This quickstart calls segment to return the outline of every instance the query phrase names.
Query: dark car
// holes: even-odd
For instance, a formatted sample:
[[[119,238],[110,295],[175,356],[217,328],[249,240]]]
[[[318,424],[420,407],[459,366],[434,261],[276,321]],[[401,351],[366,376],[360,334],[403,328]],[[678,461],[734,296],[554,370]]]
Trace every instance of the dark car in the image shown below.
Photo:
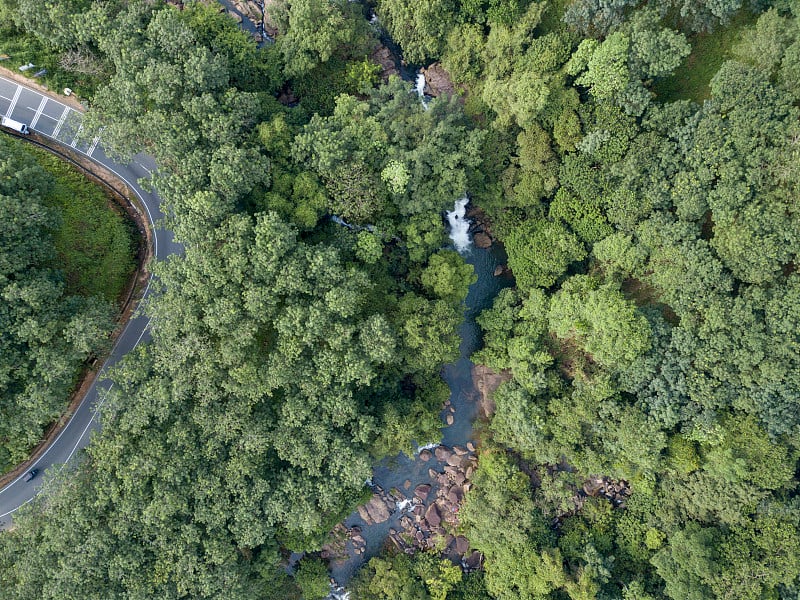
[[[33,469],[27,473],[24,478],[25,483],[30,481],[36,477],[39,471],[38,469]]]

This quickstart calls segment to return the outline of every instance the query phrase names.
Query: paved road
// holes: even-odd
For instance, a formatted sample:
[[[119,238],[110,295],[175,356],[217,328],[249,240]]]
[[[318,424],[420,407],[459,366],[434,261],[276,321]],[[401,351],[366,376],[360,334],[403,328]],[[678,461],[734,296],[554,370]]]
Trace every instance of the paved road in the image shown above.
[[[121,165],[113,162],[106,156],[97,138],[89,144],[78,143],[76,137],[81,129],[81,113],[51,98],[0,76],[0,114],[28,124],[33,130],[83,154],[114,172],[133,189],[146,209],[146,216],[152,225],[163,217],[159,207],[160,200],[155,194],[146,192],[137,185],[138,179],[148,176],[156,167],[152,158],[138,154],[130,165]],[[41,474],[45,469],[68,462],[75,453],[89,443],[91,432],[99,428],[98,406],[102,405],[104,393],[112,384],[94,382],[72,418],[53,443],[33,465],[40,473],[33,481],[26,483],[21,476],[0,491],[0,530],[10,526],[13,513],[36,495],[42,482]],[[103,371],[116,363],[139,343],[149,338],[148,330],[149,320],[142,315],[129,320],[103,367]],[[171,232],[155,228],[154,251],[156,257],[162,260],[168,255],[182,252],[182,247],[174,241]],[[151,289],[149,281],[142,304]]]

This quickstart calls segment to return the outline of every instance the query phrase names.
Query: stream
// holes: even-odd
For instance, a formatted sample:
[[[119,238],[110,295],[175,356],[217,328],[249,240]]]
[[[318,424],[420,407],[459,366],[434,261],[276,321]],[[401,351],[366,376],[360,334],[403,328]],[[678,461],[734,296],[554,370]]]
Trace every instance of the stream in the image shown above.
[[[462,199],[462,205],[448,215],[451,223],[451,238],[467,263],[472,264],[479,279],[470,287],[466,301],[465,317],[460,327],[460,355],[457,362],[443,366],[442,375],[451,390],[449,401],[442,412],[443,423],[441,445],[450,448],[467,446],[468,442],[473,442],[473,423],[478,417],[480,395],[473,382],[471,355],[481,344],[481,331],[474,318],[484,309],[490,307],[495,297],[502,288],[511,286],[513,282],[510,278],[494,276],[495,267],[505,264],[506,257],[501,248],[478,249],[471,245],[463,245],[469,223],[464,217],[466,201]],[[348,540],[346,548],[347,560],[331,560],[331,575],[339,585],[345,585],[365,562],[380,553],[392,531],[401,530],[401,518],[411,514],[413,492],[418,486],[426,484],[436,487],[437,482],[428,469],[440,471],[446,463],[432,454],[426,461],[418,453],[412,458],[402,453],[373,467],[372,491],[397,492],[409,500],[399,499],[391,509],[392,513],[386,521],[370,524],[356,511],[343,522],[348,529],[356,528],[363,541],[361,553],[356,553],[352,540]],[[460,210],[463,237],[459,238],[459,232],[453,225],[453,215]],[[452,414],[452,424],[445,425],[448,414]],[[434,449],[439,444],[431,444],[422,448]]]

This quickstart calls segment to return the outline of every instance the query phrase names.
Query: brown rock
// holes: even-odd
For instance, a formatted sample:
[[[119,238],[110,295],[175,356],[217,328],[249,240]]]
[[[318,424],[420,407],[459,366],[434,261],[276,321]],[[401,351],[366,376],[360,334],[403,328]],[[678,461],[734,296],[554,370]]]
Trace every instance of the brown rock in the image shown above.
[[[416,487],[413,494],[421,500],[425,502],[431,490],[431,485],[427,484],[421,484]]]
[[[405,480],[403,484],[403,488],[407,490],[410,489],[411,485],[411,481],[407,479],[408,480]]]
[[[429,467],[428,474],[431,479],[435,479],[438,477],[439,473],[433,469]]]
[[[430,460],[432,456],[431,452],[429,450],[425,449],[426,450],[422,450],[419,454],[419,458],[424,462],[426,462]]]
[[[381,66],[381,75],[384,80],[387,81],[391,75],[400,75],[390,50],[384,46],[378,46],[374,52],[370,55],[370,59]]]
[[[450,450],[447,447],[439,445],[441,446],[436,447],[434,451],[437,460],[442,461],[446,461],[451,454]]]
[[[439,62],[431,64],[427,69],[424,68],[421,70],[425,77],[426,81],[426,93],[432,96],[438,96],[443,94],[454,95],[455,89],[449,75],[444,69]]]
[[[487,234],[483,232],[478,232],[473,237],[473,242],[476,247],[482,249],[486,249],[492,246],[492,239]]]
[[[604,483],[601,478],[597,477],[591,477],[584,482],[583,486],[583,490],[586,495],[594,497],[603,489]]]
[[[424,533],[420,530],[418,530],[415,535],[415,537],[418,542],[422,542],[425,538],[425,537]]]
[[[444,467],[444,472],[452,478],[454,478],[457,473],[458,473],[458,469],[454,466],[450,465],[448,465]]]
[[[470,465],[466,469],[465,473],[465,477],[468,481],[469,480],[471,479],[473,474],[474,474],[474,467]]]
[[[462,456],[460,456],[456,454],[452,454],[446,461],[448,465],[456,467],[460,466],[462,462]]]
[[[468,443],[467,441],[466,447],[469,452],[474,453],[476,448],[473,442],[469,441]]]
[[[431,527],[438,527],[441,522],[441,517],[438,509],[436,505],[432,503],[428,508],[425,514],[425,519]]]
[[[456,454],[460,456],[466,455],[468,450],[461,446],[454,446],[453,449]]]
[[[454,548],[456,552],[460,555],[464,555],[468,552],[469,548],[469,542],[466,537],[462,536],[455,537],[455,543]]]
[[[484,416],[490,417],[494,414],[495,408],[494,402],[491,398],[494,391],[498,388],[500,384],[511,379],[511,373],[508,369],[498,374],[484,365],[473,365],[472,370],[473,382],[480,395],[480,400],[481,406]]]
[[[378,495],[375,493],[368,503],[357,508],[360,515],[368,524],[381,523],[386,521],[390,515],[390,510],[385,501]]]
[[[454,483],[459,486],[463,485],[465,483],[466,479],[465,473],[464,473],[458,472],[460,473],[457,473],[454,479]]]
[[[447,414],[445,421],[448,426],[453,424],[454,422],[454,416],[451,414]]]

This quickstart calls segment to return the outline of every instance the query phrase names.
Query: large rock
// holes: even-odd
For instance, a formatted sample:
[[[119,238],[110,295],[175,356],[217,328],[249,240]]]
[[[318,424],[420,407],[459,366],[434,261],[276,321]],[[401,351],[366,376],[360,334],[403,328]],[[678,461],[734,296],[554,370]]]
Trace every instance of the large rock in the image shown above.
[[[428,508],[425,514],[425,519],[432,528],[438,527],[441,522],[441,517],[438,509],[436,505],[432,503]]]
[[[426,82],[425,93],[431,96],[439,96],[444,94],[453,96],[455,88],[448,73],[444,69],[441,64],[437,62],[421,70],[425,77]]]
[[[371,61],[381,66],[381,76],[386,82],[391,75],[399,75],[398,69],[390,50],[384,46],[380,45],[376,49],[370,56]]]
[[[456,467],[460,466],[462,463],[462,456],[464,455],[451,454],[446,460],[447,464]]]
[[[473,235],[473,242],[476,247],[482,249],[486,249],[492,246],[492,240],[490,236],[484,232],[480,232]]]
[[[447,447],[443,446],[439,446],[435,448],[435,455],[437,460],[444,462],[450,457],[451,453]]]
[[[462,536],[457,536],[455,540],[454,548],[457,554],[464,555],[468,552],[469,548],[469,542],[466,537]]]
[[[430,460],[432,455],[430,451],[426,449],[422,450],[419,454],[419,458],[424,462],[426,462]]]
[[[494,392],[502,383],[511,379],[511,373],[509,369],[500,373],[496,373],[488,367],[481,365],[473,365],[472,370],[473,382],[481,397],[480,401],[482,410],[485,417],[490,417],[494,414],[495,406],[492,396]]]
[[[379,495],[374,494],[368,503],[358,507],[359,515],[369,524],[381,523],[387,521],[391,513],[390,509],[384,501]]]
[[[421,484],[416,487],[414,491],[414,495],[424,501],[426,500],[431,490],[431,485],[427,484]]]

